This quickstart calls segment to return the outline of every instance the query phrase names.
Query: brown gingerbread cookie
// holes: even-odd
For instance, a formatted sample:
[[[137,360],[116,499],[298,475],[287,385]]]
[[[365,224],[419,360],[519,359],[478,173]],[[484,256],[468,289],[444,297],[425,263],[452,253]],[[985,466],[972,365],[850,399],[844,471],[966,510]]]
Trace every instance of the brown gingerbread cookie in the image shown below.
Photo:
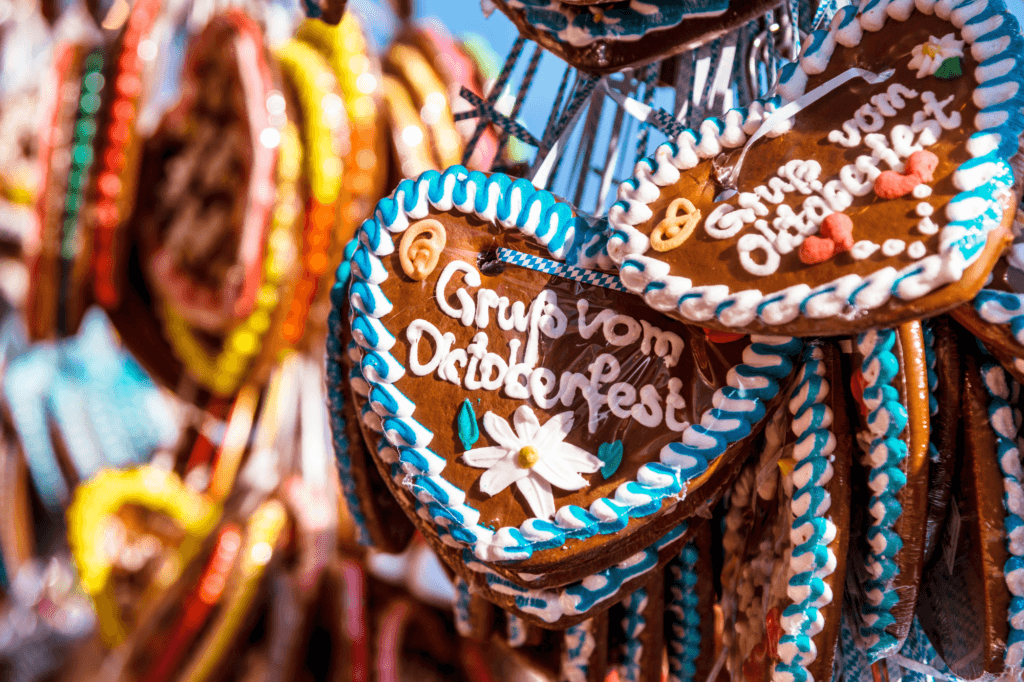
[[[928,481],[928,507],[924,554],[924,562],[929,561],[939,542],[946,519],[957,459],[961,385],[960,343],[949,319],[945,315],[922,321],[929,392],[929,421],[930,425]]]
[[[690,50],[715,39],[764,14],[780,4],[773,0],[740,1],[736,0],[657,0],[653,2],[590,0],[496,0],[494,4],[511,19],[523,36],[536,42],[577,69],[591,72],[608,73],[639,66]]]
[[[962,398],[963,450],[957,466],[948,518],[940,546],[925,571],[918,611],[921,623],[940,655],[954,673],[965,678],[975,678],[985,673],[999,674],[1007,670],[1019,671],[1022,659],[1022,641],[1019,580],[1024,552],[1021,540],[1021,501],[1024,497],[1021,484],[1019,385],[989,355],[979,350],[970,350],[970,340],[963,344],[965,369]]]
[[[982,2],[953,12],[947,3],[880,1],[860,13],[855,6],[839,10],[828,29],[812,32],[798,61],[782,69],[775,97],[703,122],[697,131],[684,131],[637,164],[633,177],[620,186],[618,201],[610,210],[609,254],[619,266],[624,283],[658,311],[709,327],[749,332],[773,331],[795,335],[835,334],[888,326],[953,308],[976,295],[1007,243],[1015,202],[1010,164],[1024,120],[1016,111],[1022,97],[1013,78],[984,69],[982,63],[997,55],[1009,65],[1020,65],[1022,44],[1012,15]]]
[[[759,457],[744,470],[732,491],[723,542],[726,563],[723,572],[723,607],[726,620],[727,665],[733,679],[759,682],[787,674],[796,679],[827,679],[832,671],[841,622],[850,514],[849,469],[855,442],[849,424],[838,349],[830,344],[811,344],[808,348],[786,413],[779,411],[765,431],[765,443]]]
[[[848,589],[857,614],[860,642],[872,662],[901,647],[912,624],[923,563],[928,513],[930,411],[925,341],[920,322],[912,322],[895,329],[870,331],[856,337],[851,359],[853,392],[860,414],[860,429],[856,436],[862,453],[858,475],[864,484],[854,493],[852,507],[857,509],[854,534],[864,534],[851,544],[851,569],[854,579]]]
[[[586,267],[599,259],[588,255],[589,226],[565,203],[523,181],[453,168],[443,174],[431,173],[404,182],[361,229],[349,290],[352,335],[359,347],[361,380],[365,382],[364,424],[385,436],[374,458],[406,492],[397,494],[427,537],[470,550],[469,561],[503,569],[507,578],[527,589],[545,585],[532,578],[562,570],[560,581],[603,570],[642,550],[696,511],[714,503],[789,378],[801,342],[790,338],[758,337],[715,343],[701,330],[676,323],[636,304],[612,275]]]

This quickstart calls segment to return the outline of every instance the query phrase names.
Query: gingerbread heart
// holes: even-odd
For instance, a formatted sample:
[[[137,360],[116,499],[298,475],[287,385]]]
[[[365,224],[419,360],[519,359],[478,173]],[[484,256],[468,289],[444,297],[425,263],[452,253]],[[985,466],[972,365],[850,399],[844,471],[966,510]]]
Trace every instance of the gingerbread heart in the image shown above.
[[[716,345],[698,328],[681,325],[643,306],[610,274],[592,268],[603,260],[600,235],[566,203],[520,179],[472,172],[456,166],[440,174],[432,171],[402,183],[361,228],[348,291],[351,333],[358,346],[359,370],[351,382],[365,428],[381,435],[367,440],[396,497],[429,540],[469,550],[457,571],[471,563],[493,568],[506,580],[529,589],[555,585],[608,568],[662,537],[682,520],[713,501],[734,473],[737,462],[786,384],[801,343],[791,338],[753,337]],[[337,287],[334,306],[345,300],[345,288]]]
[[[580,70],[602,73],[619,71],[683,52],[708,42],[764,14],[782,3],[775,0],[740,1],[736,0],[655,0],[648,2],[633,0],[582,2],[576,0],[496,0],[494,4],[515,23],[520,33]]]
[[[829,28],[811,33],[799,61],[782,69],[775,97],[703,122],[697,131],[685,131],[637,164],[633,177],[619,186],[618,201],[610,210],[609,254],[618,265],[624,284],[655,308],[680,319],[722,329],[804,335],[852,332],[901,322],[953,308],[977,293],[1004,247],[1015,201],[1011,165],[1024,119],[1019,113],[1024,97],[1016,76],[1024,65],[1024,44],[1015,19],[997,2],[881,0],[862,12],[851,6],[838,11]],[[686,197],[703,218],[690,237],[671,251],[656,250],[654,236],[673,201]],[[826,221],[839,212],[852,222],[850,250],[839,249],[825,238]],[[725,199],[723,187],[733,187],[739,192]]]

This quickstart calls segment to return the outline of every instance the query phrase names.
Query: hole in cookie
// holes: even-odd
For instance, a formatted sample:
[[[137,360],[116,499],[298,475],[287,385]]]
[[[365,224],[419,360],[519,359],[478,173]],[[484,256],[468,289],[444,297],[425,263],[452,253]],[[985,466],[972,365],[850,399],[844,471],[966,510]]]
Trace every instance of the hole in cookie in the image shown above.
[[[480,253],[478,256],[478,268],[482,274],[489,276],[497,276],[504,272],[507,264],[498,259],[497,248]]]

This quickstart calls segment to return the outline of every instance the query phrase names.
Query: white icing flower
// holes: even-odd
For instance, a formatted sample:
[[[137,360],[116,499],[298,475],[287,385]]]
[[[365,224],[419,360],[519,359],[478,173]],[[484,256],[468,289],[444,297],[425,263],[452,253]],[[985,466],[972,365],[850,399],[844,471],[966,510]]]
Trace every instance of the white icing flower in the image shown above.
[[[568,411],[552,417],[542,427],[531,407],[523,405],[513,414],[514,432],[507,421],[490,412],[484,413],[483,422],[485,431],[499,446],[472,449],[463,454],[462,459],[469,466],[488,469],[479,480],[481,492],[493,496],[515,482],[535,515],[542,519],[549,519],[556,511],[551,486],[570,491],[580,490],[590,484],[579,473],[594,473],[602,467],[601,460],[575,445],[562,442],[573,426],[573,413]]]
[[[918,45],[913,48],[913,55],[908,68],[917,69],[917,78],[923,78],[934,74],[946,59],[964,56],[963,50],[964,42],[955,38],[954,33],[949,33],[940,40],[931,35],[926,43]]]

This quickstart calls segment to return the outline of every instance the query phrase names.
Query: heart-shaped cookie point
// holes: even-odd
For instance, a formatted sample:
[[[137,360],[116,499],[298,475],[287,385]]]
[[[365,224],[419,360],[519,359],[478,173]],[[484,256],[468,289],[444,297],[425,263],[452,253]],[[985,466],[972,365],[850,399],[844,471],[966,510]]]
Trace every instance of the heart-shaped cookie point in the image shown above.
[[[1024,44],[1016,21],[997,0],[957,4],[955,11],[949,2],[880,0],[863,12],[852,6],[839,10],[828,28],[812,32],[798,61],[782,68],[774,99],[760,100],[683,132],[637,164],[632,177],[620,185],[616,202],[609,210],[609,255],[618,266],[623,283],[655,309],[687,322],[728,331],[806,335],[852,333],[937,314],[968,301],[981,288],[1006,242],[1014,182],[1011,160],[1024,127],[1024,89],[1010,72],[987,68],[998,61],[1016,74],[1024,71]],[[685,197],[703,217],[682,244],[667,250],[657,248],[656,228],[672,215],[668,207]],[[856,221],[856,241],[829,238],[825,223],[837,212]],[[729,162],[735,194],[718,194],[715,176]],[[962,62],[963,77],[947,78],[941,64],[954,58]]]
[[[464,580],[493,582],[497,577],[526,589],[557,587],[586,575],[612,569],[617,587],[581,601],[557,600],[534,616],[549,624],[583,617],[599,602],[608,606],[618,590],[661,561],[668,530],[686,531],[678,523],[721,494],[766,417],[779,402],[803,343],[788,337],[751,336],[718,346],[698,327],[684,325],[642,305],[607,268],[603,233],[578,216],[569,204],[522,180],[455,167],[404,181],[361,228],[351,263],[351,285],[335,294],[336,322],[351,331],[356,361],[349,379],[373,459],[408,516]],[[436,220],[447,236],[433,269],[418,281],[406,276],[400,254],[404,233]],[[650,562],[615,568],[640,548],[648,546]],[[487,254],[503,268],[482,267],[479,254]],[[346,299],[350,306],[347,326],[339,311]]]

